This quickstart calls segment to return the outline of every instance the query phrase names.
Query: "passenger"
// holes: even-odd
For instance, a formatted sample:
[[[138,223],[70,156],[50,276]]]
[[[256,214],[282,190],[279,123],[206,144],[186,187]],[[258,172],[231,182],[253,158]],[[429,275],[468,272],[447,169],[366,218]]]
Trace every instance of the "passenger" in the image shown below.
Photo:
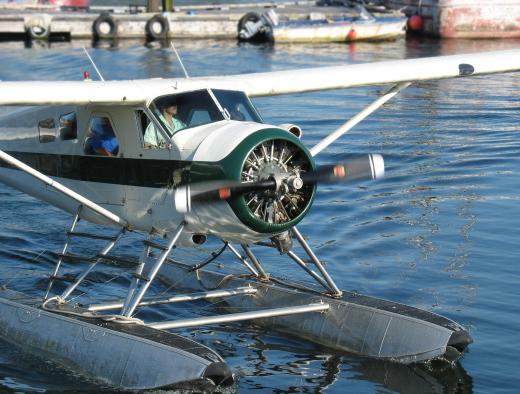
[[[117,138],[115,135],[109,119],[105,117],[101,118],[98,118],[96,122],[92,124],[91,129],[92,134],[90,140],[90,144],[95,155],[114,156],[118,154],[118,143]]]
[[[167,131],[172,135],[176,132],[185,128],[187,124],[176,118],[179,109],[175,103],[171,103],[165,105],[158,117],[167,128]],[[147,127],[144,136],[144,148],[148,149],[152,148],[165,147],[167,143],[163,136],[153,123],[150,123]]]

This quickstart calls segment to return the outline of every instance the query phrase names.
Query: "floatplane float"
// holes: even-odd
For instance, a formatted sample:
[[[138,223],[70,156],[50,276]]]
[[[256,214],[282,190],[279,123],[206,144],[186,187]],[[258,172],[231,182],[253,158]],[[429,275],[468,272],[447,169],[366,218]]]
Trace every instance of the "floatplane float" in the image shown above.
[[[0,289],[0,337],[58,361],[104,383],[126,389],[173,387],[184,382],[202,381],[214,386],[233,384],[234,376],[224,359],[210,348],[174,333],[182,328],[251,320],[260,325],[272,328],[339,351],[403,363],[419,362],[435,358],[458,359],[472,340],[466,329],[450,319],[406,305],[341,290],[296,226],[310,210],[318,183],[378,178],[384,174],[384,160],[377,154],[355,157],[333,165],[317,166],[314,157],[371,113],[415,81],[462,77],[520,70],[520,50],[505,51],[227,76],[124,81],[0,82],[0,105],[33,107],[1,117],[0,181],[69,212],[74,218],[44,294],[37,298],[5,288]],[[376,84],[393,84],[388,91],[309,150],[301,141],[301,129],[294,124],[274,125],[265,124],[248,97],[337,89]],[[134,260],[135,270],[130,276],[125,298],[79,305],[72,300],[80,285],[98,265],[119,260],[109,252],[130,232],[146,233],[142,255]],[[231,313],[167,321],[143,321],[134,316],[140,308],[194,300],[218,300],[226,303]],[[225,274],[210,265],[220,253],[212,253],[204,264],[192,265],[176,261],[174,249],[203,245],[209,237],[217,240],[243,269],[242,274]],[[266,270],[257,251],[283,255],[308,274],[315,286],[284,279]],[[71,253],[69,245],[76,238],[95,239],[106,243],[99,253],[88,256]],[[79,219],[118,229],[115,236],[81,232],[76,229]],[[145,296],[151,284],[159,278],[175,284],[173,293],[161,298]],[[63,264],[71,260],[85,262],[85,271],[73,278],[63,274]]]

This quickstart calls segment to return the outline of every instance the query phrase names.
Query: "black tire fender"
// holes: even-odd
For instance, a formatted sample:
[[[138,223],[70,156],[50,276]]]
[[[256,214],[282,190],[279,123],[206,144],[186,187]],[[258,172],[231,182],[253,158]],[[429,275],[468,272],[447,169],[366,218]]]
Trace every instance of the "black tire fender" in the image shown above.
[[[50,26],[48,26],[37,24],[39,25],[33,25],[26,28],[27,33],[31,39],[46,39],[49,37],[50,33]]]
[[[112,16],[107,13],[102,13],[94,22],[92,27],[95,38],[112,38],[117,36],[117,28],[118,26],[116,20]]]
[[[167,18],[161,15],[155,15],[148,20],[145,26],[145,32],[148,39],[160,40],[161,39],[166,39],[168,35],[169,29],[169,22]]]
[[[36,40],[43,39],[48,39],[50,34],[51,28],[51,23],[52,17],[45,15],[36,15],[32,16],[28,16],[24,22],[25,28],[26,33],[30,39]]]
[[[247,13],[241,17],[238,23],[237,28],[238,34],[242,30],[245,24],[250,21],[255,22],[256,22],[260,19],[260,15],[256,12],[249,12]]]

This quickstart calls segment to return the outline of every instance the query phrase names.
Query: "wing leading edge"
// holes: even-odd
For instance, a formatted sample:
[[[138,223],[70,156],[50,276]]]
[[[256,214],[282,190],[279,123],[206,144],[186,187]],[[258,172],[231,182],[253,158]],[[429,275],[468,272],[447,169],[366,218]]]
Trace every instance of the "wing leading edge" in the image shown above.
[[[195,89],[214,88],[241,90],[253,97],[336,89],[360,86],[431,80],[516,71],[520,71],[520,49],[513,50],[389,61],[281,71],[184,79],[156,79],[128,81],[46,81],[0,82],[0,105],[129,105],[144,104],[162,94],[172,93]]]
[[[326,67],[238,75],[226,77],[228,84],[233,84],[238,89],[243,90],[251,96],[265,96],[354,87],[359,86],[431,80],[516,71],[520,71],[520,50],[511,50],[413,59],[409,59]],[[206,80],[218,82],[218,77],[213,77]]]

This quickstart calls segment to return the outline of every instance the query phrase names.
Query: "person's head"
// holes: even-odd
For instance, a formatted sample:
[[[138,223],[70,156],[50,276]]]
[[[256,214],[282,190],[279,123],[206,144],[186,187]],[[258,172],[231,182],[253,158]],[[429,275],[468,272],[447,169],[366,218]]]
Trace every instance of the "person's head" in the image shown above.
[[[168,103],[170,104],[166,104],[163,108],[163,112],[171,116],[173,116],[177,115],[177,111],[178,109],[176,104],[174,103]]]

